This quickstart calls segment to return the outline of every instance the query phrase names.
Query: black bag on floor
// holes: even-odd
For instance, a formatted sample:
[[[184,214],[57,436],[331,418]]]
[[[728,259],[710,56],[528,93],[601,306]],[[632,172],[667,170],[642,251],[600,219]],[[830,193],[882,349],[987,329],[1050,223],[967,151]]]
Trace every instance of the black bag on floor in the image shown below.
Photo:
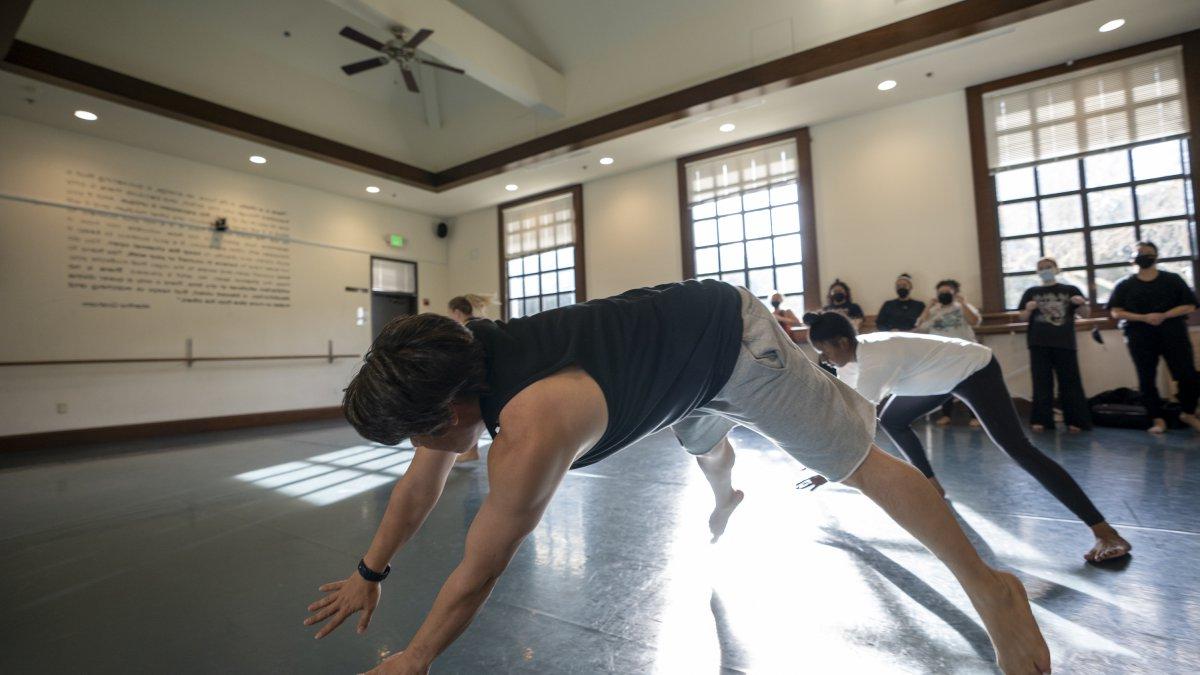
[[[1142,396],[1138,391],[1123,387],[1099,393],[1088,400],[1094,426],[1136,429],[1148,429],[1153,423],[1142,401]],[[1185,425],[1178,419],[1181,409],[1177,402],[1164,402],[1162,408],[1164,418],[1169,428],[1180,428]]]

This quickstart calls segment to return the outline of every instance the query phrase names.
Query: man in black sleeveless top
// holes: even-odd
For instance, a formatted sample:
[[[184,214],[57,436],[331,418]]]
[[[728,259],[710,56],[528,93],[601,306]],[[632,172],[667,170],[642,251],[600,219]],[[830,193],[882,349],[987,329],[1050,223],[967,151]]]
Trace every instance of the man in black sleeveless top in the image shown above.
[[[417,449],[405,476],[396,484],[378,531],[354,574],[320,588],[329,594],[311,605],[307,626],[329,620],[316,635],[322,638],[359,610],[359,633],[367,628],[392,556],[414,535],[436,503],[456,455],[469,449],[485,428],[494,436],[488,458],[490,491],[468,532],[463,560],[448,578],[427,618],[405,650],[381,664],[376,673],[421,673],[469,624],[525,537],[534,529],[567,470],[594,463],[652,433],[670,427],[699,464],[714,491],[716,507],[709,520],[715,539],[742,497],[731,485],[733,450],[725,436],[738,424],[763,434],[810,469],[862,491],[930,549],[953,571],[983,619],[1005,673],[1049,672],[1049,655],[1019,581],[984,564],[945,505],[919,471],[874,447],[874,408],[847,386],[812,364],[782,331],[768,310],[748,291],[714,281],[688,281],[632,291],[507,322],[473,321],[465,327],[448,318],[427,314],[395,320],[379,335],[346,392],[343,408],[348,420],[364,437],[390,446],[410,437]]]

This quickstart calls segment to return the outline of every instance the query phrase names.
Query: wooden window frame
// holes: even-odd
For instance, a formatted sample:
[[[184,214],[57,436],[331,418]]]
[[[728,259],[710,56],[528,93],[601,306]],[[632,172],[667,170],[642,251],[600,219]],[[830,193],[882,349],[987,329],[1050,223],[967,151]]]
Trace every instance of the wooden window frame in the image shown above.
[[[550,190],[497,205],[497,216],[499,264],[499,295],[501,306],[501,316],[506,320],[510,319],[509,314],[507,290],[508,286],[505,227],[503,214],[505,210],[538,201],[568,195],[572,196],[575,276],[576,276],[575,299],[576,304],[586,301],[586,281],[583,204],[583,184],[575,184],[566,187]]]
[[[1200,83],[1200,53],[1200,30],[1196,30],[1093,56],[972,86],[966,89],[966,96],[983,302],[983,311],[990,313],[1008,312],[1004,300],[1003,275],[996,195],[988,163],[983,96],[991,92],[1019,85],[1088,69],[1137,56],[1174,47],[1182,47],[1183,77],[1187,89],[1185,103],[1191,129],[1187,135],[1192,193],[1195,200],[1200,197]],[[1095,301],[1095,288],[1088,288],[1087,293],[1094,310],[1103,310]],[[1200,284],[1200,266],[1193,255],[1193,277]]]
[[[695,278],[695,253],[693,227],[688,199],[686,166],[690,163],[784,141],[793,140],[796,146],[798,209],[799,213],[804,284],[804,307],[806,311],[815,311],[822,307],[817,249],[817,243],[811,148],[811,136],[807,127],[801,127],[779,133],[752,139],[677,158],[677,176],[683,279]]]

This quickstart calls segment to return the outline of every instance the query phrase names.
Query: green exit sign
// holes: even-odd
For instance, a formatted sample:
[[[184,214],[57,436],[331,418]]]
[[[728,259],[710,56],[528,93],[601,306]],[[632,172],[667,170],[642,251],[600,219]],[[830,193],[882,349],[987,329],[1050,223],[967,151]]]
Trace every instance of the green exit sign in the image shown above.
[[[406,241],[404,237],[396,234],[392,234],[389,238],[389,242],[390,246],[397,248],[401,248],[405,245]]]

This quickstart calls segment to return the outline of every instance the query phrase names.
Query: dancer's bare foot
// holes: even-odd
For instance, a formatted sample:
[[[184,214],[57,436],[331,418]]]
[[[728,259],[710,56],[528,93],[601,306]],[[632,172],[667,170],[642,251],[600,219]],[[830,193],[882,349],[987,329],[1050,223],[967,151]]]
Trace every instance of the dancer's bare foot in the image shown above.
[[[1037,433],[1041,433],[1045,431],[1045,426],[1041,424],[1031,424],[1031,430]]]
[[[972,602],[983,621],[996,653],[998,666],[1006,675],[1045,673],[1051,672],[1050,653],[1031,610],[1026,591],[1018,579],[1009,573],[994,571],[995,579],[981,590],[970,594]]]
[[[981,425],[980,421],[976,418],[971,418],[969,421],[969,427],[973,429],[980,429]]]
[[[1148,432],[1155,435],[1161,435],[1167,430],[1167,426],[1165,420],[1161,418],[1155,418],[1151,427],[1147,429]]]
[[[480,456],[477,444],[466,452],[459,454],[454,463],[458,464],[480,460]]]
[[[946,492],[944,488],[940,483],[936,477],[931,477],[928,479],[938,492],[941,497],[944,498],[946,497]]]
[[[944,415],[939,418],[935,422],[937,426],[945,427],[950,425],[952,421],[949,416]]]
[[[744,493],[740,490],[733,490],[726,499],[716,505],[709,519],[709,525],[712,536],[711,542],[715,543],[723,534],[727,526],[729,520],[733,512],[744,498]]]
[[[1181,413],[1179,416],[1179,420],[1190,426],[1195,430],[1200,431],[1200,419],[1195,414]]]
[[[1131,544],[1119,535],[1113,527],[1105,522],[1092,526],[1093,533],[1096,539],[1093,548],[1083,555],[1086,561],[1097,563],[1112,560],[1128,555],[1132,548]]]
[[[1068,434],[1077,434],[1082,433],[1083,429],[1080,427],[1072,425],[1068,425]]]

